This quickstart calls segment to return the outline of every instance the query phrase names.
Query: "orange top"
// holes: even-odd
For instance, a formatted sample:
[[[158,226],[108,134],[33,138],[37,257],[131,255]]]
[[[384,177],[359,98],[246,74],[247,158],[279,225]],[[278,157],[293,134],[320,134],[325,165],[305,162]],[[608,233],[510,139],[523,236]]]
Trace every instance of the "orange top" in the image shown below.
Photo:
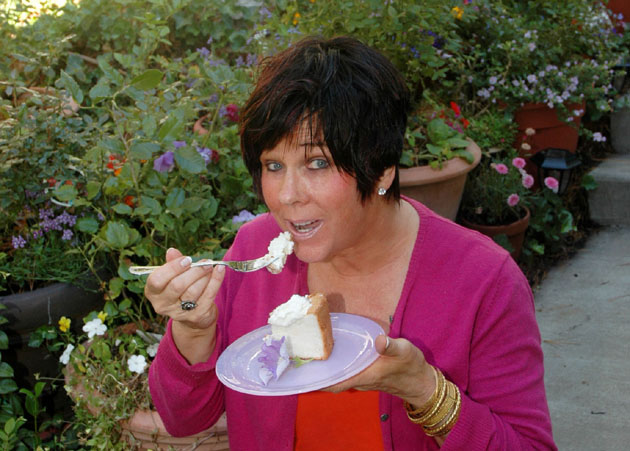
[[[328,392],[318,391],[298,395],[295,443],[294,450],[299,451],[319,451],[323,450],[332,451],[338,450],[369,451],[383,450],[377,391],[358,391],[353,389],[337,394]]]

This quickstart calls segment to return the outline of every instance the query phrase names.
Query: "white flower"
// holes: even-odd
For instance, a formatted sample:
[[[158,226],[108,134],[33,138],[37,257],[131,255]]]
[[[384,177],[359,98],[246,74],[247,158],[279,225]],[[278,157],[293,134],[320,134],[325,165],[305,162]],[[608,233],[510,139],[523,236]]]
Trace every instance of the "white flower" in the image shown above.
[[[95,318],[84,325],[82,329],[84,332],[88,333],[88,338],[92,338],[96,335],[101,336],[107,331],[107,327],[100,318]]]
[[[63,365],[67,365],[69,361],[71,352],[72,352],[75,347],[74,345],[70,344],[68,344],[68,345],[60,357],[59,360]]]
[[[534,84],[538,81],[536,75],[532,74],[531,74],[527,76],[527,78],[528,82]]]
[[[595,132],[594,134],[593,132],[593,140],[596,142],[604,142],[606,141],[606,137],[604,136],[599,132]]]
[[[159,348],[159,343],[153,343],[147,347],[146,351],[149,356],[153,358],[157,354],[158,346]]]
[[[489,79],[489,83],[492,85],[496,84],[498,80],[499,79],[495,76],[491,76]]]
[[[528,48],[530,51],[531,52],[535,50],[536,48],[536,44],[532,42],[528,44]]]
[[[128,360],[127,364],[130,371],[140,374],[142,374],[147,366],[146,358],[142,355],[132,355]]]

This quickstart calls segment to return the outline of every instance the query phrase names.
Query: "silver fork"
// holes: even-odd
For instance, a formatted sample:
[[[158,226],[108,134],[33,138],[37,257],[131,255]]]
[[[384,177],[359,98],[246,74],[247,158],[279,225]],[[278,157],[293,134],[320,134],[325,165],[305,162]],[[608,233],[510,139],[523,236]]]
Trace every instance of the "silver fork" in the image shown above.
[[[234,270],[240,272],[250,272],[259,270],[266,267],[280,258],[280,256],[272,259],[267,255],[256,259],[241,261],[217,261],[205,259],[197,262],[193,262],[189,267],[195,267],[213,265],[223,265],[229,267]],[[130,266],[129,271],[135,275],[144,275],[149,274],[161,266]]]

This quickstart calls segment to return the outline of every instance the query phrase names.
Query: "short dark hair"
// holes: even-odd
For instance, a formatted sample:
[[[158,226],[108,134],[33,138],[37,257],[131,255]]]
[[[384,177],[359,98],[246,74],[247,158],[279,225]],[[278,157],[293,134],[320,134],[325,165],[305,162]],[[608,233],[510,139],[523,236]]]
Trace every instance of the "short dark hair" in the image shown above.
[[[262,60],[257,84],[241,112],[240,126],[241,144],[244,161],[253,178],[256,190],[261,196],[261,153],[276,146],[279,141],[297,131],[303,120],[309,120],[311,135],[322,137],[330,152],[334,163],[340,170],[353,176],[357,181],[358,190],[363,202],[373,194],[378,180],[387,168],[396,166],[395,180],[387,194],[389,198],[400,199],[398,165],[401,155],[410,101],[409,91],[400,73],[388,59],[376,50],[351,37],[339,37],[328,39],[310,37],[302,40],[276,55]]]

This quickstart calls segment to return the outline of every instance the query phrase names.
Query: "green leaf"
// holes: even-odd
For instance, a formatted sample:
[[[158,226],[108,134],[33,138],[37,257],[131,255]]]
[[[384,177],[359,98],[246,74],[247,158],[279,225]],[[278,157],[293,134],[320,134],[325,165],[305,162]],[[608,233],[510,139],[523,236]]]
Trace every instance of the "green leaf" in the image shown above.
[[[181,207],[185,199],[186,193],[182,188],[173,188],[169,193],[165,201],[165,205],[172,210]]]
[[[14,392],[18,390],[18,387],[16,383],[13,379],[0,379],[0,395],[2,395]]]
[[[113,83],[118,86],[122,85],[124,79],[122,75],[109,64],[107,60],[108,58],[102,55],[100,55],[97,59],[98,66],[103,72],[106,77]]]
[[[130,149],[131,155],[135,158],[139,160],[148,160],[152,158],[153,153],[159,151],[161,147],[158,144],[150,142],[136,142],[138,141],[132,143]]]
[[[158,132],[158,139],[161,141],[172,141],[182,133],[185,125],[183,115],[173,112],[164,122],[161,126]]]
[[[206,168],[205,161],[201,155],[193,148],[186,146],[176,150],[174,154],[175,160],[180,168],[185,171],[190,173],[197,174],[203,172]]]
[[[86,216],[81,218],[77,220],[77,228],[81,231],[87,233],[93,234],[97,233],[99,225],[98,221],[94,218],[90,216]]]
[[[128,205],[123,203],[119,203],[115,205],[112,208],[115,212],[121,215],[129,215],[133,212],[132,208]]]
[[[104,98],[111,96],[111,90],[109,86],[110,85],[98,83],[90,89],[89,93],[89,97],[96,102]]]
[[[0,378],[12,378],[14,375],[14,371],[13,369],[8,363],[4,362],[0,362]]]
[[[0,330],[0,350],[4,350],[8,349],[9,345],[9,340],[7,335],[5,331]]]
[[[585,189],[590,191],[596,189],[598,185],[595,179],[594,178],[591,174],[587,173],[582,178],[581,182],[581,186]]]
[[[161,213],[162,209],[161,205],[158,201],[151,197],[142,195],[140,197],[140,207],[135,210],[139,210],[143,208],[147,209],[146,213],[140,213],[143,214],[150,213],[157,216]]]
[[[113,298],[117,298],[120,294],[122,291],[124,285],[124,281],[122,278],[116,277],[109,280],[109,290],[110,294]]]
[[[59,200],[63,202],[68,202],[73,200],[77,197],[78,193],[77,189],[73,185],[69,185],[63,184],[54,190],[54,196]]]
[[[131,85],[137,89],[144,91],[148,90],[153,89],[159,84],[164,75],[162,72],[156,69],[148,69],[148,70],[132,79]]]
[[[83,102],[84,95],[78,84],[74,79],[74,78],[64,71],[62,69],[61,74],[59,81],[59,84],[67,90],[72,96],[77,103],[80,104]]]
[[[127,231],[127,227],[125,224],[118,222],[109,222],[105,228],[105,239],[110,246],[114,248],[121,249],[126,247],[129,243],[129,235]]]
[[[87,199],[90,200],[94,199],[100,192],[101,185],[100,182],[94,181],[89,181],[86,186],[87,195]]]

